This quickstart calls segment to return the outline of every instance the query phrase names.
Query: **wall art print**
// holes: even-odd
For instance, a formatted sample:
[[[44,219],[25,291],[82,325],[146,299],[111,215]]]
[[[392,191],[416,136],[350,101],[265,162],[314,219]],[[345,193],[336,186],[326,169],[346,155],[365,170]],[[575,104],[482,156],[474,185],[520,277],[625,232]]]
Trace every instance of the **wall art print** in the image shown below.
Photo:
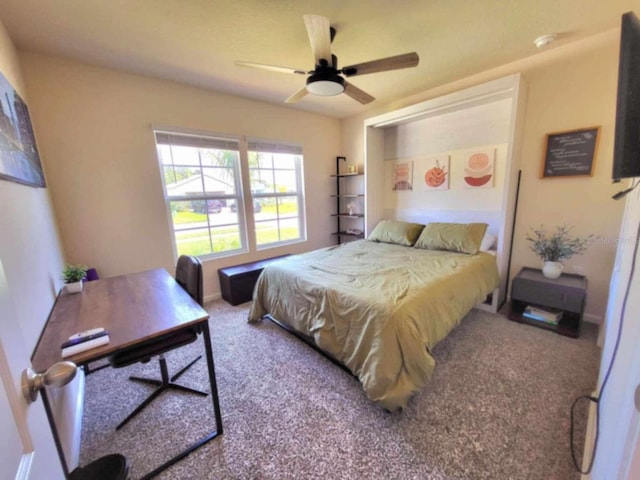
[[[419,185],[423,191],[445,190],[449,190],[450,168],[450,160],[449,155],[442,155],[434,157],[424,158],[416,161],[416,177],[414,181],[415,188]]]
[[[486,149],[473,151],[464,158],[464,183],[467,188],[493,188],[494,182],[495,149]]]
[[[413,190],[412,180],[413,176],[413,161],[399,160],[394,162],[393,167],[393,191],[409,191]]]
[[[6,78],[0,73],[0,178],[15,182],[38,187],[46,186],[27,106]]]

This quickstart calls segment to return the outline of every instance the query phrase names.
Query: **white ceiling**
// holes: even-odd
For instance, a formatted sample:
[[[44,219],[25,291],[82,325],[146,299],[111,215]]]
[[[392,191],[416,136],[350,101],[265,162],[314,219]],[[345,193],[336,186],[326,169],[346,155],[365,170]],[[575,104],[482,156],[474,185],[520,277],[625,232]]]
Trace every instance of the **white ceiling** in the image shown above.
[[[234,66],[234,60],[240,60],[309,70],[313,69],[313,59],[302,17],[306,13],[327,16],[338,32],[331,49],[343,66],[414,51],[421,57],[417,68],[353,77],[350,82],[377,98],[374,104],[382,104],[537,53],[533,40],[544,33],[559,33],[559,40],[545,48],[549,49],[619,26],[621,14],[632,9],[640,15],[640,0],[0,0],[0,17],[18,49],[72,58],[83,62],[171,80],[268,102],[281,103],[304,85],[304,77]],[[360,113],[370,106],[363,106],[345,95],[322,97],[307,95],[299,104],[289,106],[341,118]]]

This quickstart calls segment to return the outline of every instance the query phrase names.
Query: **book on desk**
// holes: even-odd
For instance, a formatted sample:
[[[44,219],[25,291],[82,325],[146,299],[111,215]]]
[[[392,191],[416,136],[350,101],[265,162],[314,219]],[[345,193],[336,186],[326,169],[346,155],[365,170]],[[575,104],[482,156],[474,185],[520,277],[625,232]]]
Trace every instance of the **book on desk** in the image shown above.
[[[66,358],[82,352],[88,350],[104,345],[108,344],[110,340],[108,332],[103,329],[97,329],[84,335],[83,332],[71,336],[68,341],[64,342],[61,346],[62,352],[62,357]]]

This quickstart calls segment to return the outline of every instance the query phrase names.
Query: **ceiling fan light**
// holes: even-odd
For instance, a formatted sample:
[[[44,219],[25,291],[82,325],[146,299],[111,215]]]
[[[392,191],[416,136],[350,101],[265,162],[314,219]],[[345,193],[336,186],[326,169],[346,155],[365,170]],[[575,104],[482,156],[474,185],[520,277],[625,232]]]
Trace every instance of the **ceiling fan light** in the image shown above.
[[[339,94],[344,91],[344,86],[341,84],[333,81],[321,80],[307,84],[306,89],[311,93],[316,95],[325,96],[334,96]]]
[[[320,72],[310,76],[307,80],[306,90],[310,93],[322,96],[334,96],[342,93],[345,89],[344,80],[339,74]]]

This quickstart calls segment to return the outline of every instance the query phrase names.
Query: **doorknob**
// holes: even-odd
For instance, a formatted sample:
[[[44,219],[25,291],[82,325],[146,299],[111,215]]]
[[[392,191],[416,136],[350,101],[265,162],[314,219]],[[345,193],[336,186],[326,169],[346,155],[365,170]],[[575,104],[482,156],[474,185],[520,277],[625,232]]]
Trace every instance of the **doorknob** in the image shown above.
[[[36,400],[38,392],[46,386],[57,388],[61,387],[72,381],[76,374],[77,368],[73,362],[67,361],[63,361],[52,365],[45,373],[41,374],[36,373],[30,368],[26,368],[22,373],[22,381],[21,383],[23,395],[28,405]]]

